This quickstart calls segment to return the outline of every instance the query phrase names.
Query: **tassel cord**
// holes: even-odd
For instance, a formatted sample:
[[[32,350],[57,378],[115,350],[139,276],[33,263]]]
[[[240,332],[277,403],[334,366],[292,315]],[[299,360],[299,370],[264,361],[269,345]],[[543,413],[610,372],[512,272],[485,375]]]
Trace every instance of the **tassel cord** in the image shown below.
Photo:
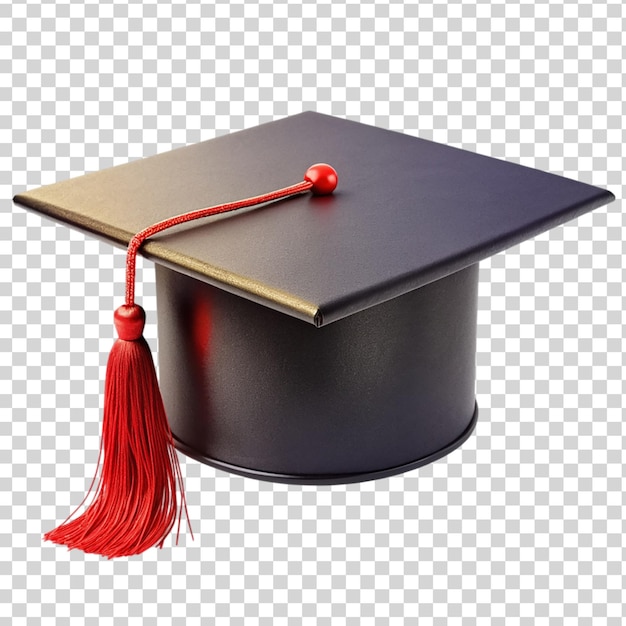
[[[260,204],[269,202],[308,191],[313,187],[313,183],[307,180],[295,184],[275,191],[238,201],[213,206],[200,209],[169,218],[156,223],[135,234],[131,240],[127,249],[126,272],[126,305],[132,307],[135,303],[135,291],[136,257],[139,249],[146,239],[158,233],[178,225],[203,218],[209,217]]]

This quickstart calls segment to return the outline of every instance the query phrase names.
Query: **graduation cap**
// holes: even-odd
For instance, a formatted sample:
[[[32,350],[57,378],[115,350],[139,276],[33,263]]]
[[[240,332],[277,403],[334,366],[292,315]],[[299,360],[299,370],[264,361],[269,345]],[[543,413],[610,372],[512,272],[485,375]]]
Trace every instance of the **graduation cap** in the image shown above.
[[[215,467],[257,479],[300,484],[348,483],[390,476],[432,462],[464,443],[476,424],[475,369],[478,262],[615,199],[609,191],[551,174],[399,133],[309,112],[17,195],[16,203],[128,249],[126,303],[114,314],[119,336],[107,365],[100,476],[95,497],[80,517],[67,520],[45,538],[109,557],[136,553],[163,542],[186,506],[175,449]],[[161,400],[149,350],[141,335],[144,314],[134,302],[134,255],[138,252],[156,263]]]

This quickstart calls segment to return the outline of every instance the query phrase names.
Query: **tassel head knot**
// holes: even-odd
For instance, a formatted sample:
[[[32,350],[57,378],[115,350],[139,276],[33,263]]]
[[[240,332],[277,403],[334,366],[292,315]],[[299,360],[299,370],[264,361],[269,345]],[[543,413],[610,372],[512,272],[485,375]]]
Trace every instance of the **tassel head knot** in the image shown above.
[[[137,304],[129,305],[126,304],[119,307],[114,314],[114,322],[119,338],[126,341],[134,341],[139,339],[142,335],[145,324],[145,312],[143,308]]]

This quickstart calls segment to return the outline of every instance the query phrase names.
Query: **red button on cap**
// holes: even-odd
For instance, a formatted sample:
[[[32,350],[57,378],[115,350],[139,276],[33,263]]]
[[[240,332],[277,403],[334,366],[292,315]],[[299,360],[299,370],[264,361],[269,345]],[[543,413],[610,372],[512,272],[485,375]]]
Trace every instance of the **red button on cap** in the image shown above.
[[[329,164],[319,163],[309,167],[304,176],[304,180],[311,182],[313,186],[311,190],[314,195],[326,195],[330,194],[335,190],[338,181],[337,172]]]

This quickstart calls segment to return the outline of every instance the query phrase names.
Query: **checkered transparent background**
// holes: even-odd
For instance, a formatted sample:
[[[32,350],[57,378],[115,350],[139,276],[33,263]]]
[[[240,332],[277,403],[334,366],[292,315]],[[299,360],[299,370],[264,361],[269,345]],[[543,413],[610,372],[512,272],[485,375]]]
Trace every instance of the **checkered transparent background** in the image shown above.
[[[625,10],[620,0],[571,2],[296,2],[226,3],[28,2],[0,0],[0,186],[0,486],[0,624],[27,625],[359,624],[496,625],[624,624],[625,615],[624,360],[624,219],[619,201],[481,264],[477,396],[481,411],[475,435],[447,458],[403,476],[351,486],[305,487],[268,484],[229,475],[181,457],[196,540],[183,533],[180,545],[113,562],[43,543],[41,537],[81,500],[96,462],[105,363],[113,335],[110,313],[123,297],[124,253],[12,206],[11,197],[20,191],[311,109],[398,130],[604,186],[624,197],[624,53]],[[138,295],[154,320],[155,294],[153,267],[141,264]],[[156,327],[149,323],[146,335],[156,349]]]

